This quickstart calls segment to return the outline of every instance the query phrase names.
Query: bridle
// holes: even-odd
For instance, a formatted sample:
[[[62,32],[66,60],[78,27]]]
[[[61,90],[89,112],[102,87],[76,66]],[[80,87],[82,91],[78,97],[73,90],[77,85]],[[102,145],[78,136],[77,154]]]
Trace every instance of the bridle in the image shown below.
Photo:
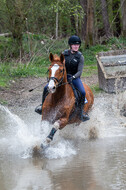
[[[63,66],[63,70],[60,72],[63,72],[63,75],[61,79],[57,79],[56,77],[47,77],[47,82],[49,83],[50,80],[53,80],[56,86],[56,88],[57,88],[62,85],[63,85],[63,82],[65,70],[64,66]],[[47,73],[48,73],[50,69],[48,69]],[[62,66],[62,65],[58,65],[61,66]],[[64,84],[65,84],[65,83],[64,82]]]

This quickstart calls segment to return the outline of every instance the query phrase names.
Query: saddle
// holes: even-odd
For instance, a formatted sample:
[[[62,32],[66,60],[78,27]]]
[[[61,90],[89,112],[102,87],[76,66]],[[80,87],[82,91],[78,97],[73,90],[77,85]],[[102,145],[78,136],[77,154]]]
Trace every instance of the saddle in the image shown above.
[[[80,91],[71,83],[70,84],[73,90],[75,98],[75,106],[78,107],[80,106],[82,98],[82,95]],[[85,97],[85,104],[89,102],[87,100]]]
[[[69,83],[71,86],[73,90],[75,98],[75,109],[71,114],[69,117],[69,120],[71,120],[77,115],[75,114],[80,115],[81,113],[81,107],[82,95],[80,91],[71,83]],[[85,103],[84,104],[88,103],[87,99],[85,97]]]

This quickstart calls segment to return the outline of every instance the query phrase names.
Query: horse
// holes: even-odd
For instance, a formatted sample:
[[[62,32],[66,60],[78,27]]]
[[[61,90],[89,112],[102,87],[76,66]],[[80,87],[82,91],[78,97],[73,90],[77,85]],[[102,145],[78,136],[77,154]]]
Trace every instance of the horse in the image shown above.
[[[61,56],[51,54],[50,52],[49,59],[51,63],[48,69],[48,93],[42,106],[42,120],[46,120],[53,124],[53,128],[52,128],[50,133],[47,137],[46,140],[49,144],[53,139],[53,137],[55,133],[58,129],[60,130],[64,128],[67,124],[77,123],[81,122],[78,111],[77,113],[76,111],[75,100],[75,96],[73,90],[71,86],[67,80],[67,75],[65,65],[65,59],[63,54],[59,55]],[[84,109],[85,112],[88,112],[92,106],[94,101],[94,97],[92,92],[88,85],[87,85],[83,83],[86,93],[86,98],[88,102],[88,103],[85,104]],[[70,117],[73,115],[74,113],[74,117]]]

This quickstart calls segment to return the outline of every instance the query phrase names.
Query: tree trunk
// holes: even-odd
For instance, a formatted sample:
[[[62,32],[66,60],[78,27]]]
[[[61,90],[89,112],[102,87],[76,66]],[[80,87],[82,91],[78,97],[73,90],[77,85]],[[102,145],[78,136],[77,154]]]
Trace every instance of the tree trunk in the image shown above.
[[[71,31],[73,34],[77,34],[76,28],[76,24],[74,15],[73,14],[70,16],[71,24]]]
[[[78,29],[79,25],[78,27],[79,18],[78,20],[78,15],[76,13],[76,27],[77,35],[79,35],[79,27]]]
[[[110,29],[111,35],[113,35],[113,29],[112,25],[113,17],[113,10],[112,6],[113,2],[112,4],[113,0],[109,0],[108,7],[108,15],[109,19]]]
[[[107,9],[107,5],[106,0],[101,0],[102,14],[104,27],[105,33],[105,35],[108,39],[111,35],[109,20]]]
[[[86,39],[86,35],[87,21],[87,0],[80,0],[80,3],[84,11],[84,15],[83,19],[82,26],[81,36],[84,41]]]
[[[119,0],[117,1],[118,0],[113,0],[113,14],[114,20],[113,18],[114,24],[114,35],[118,37],[121,33],[121,26],[120,11],[120,1]]]
[[[126,37],[126,0],[121,0],[121,6],[122,20],[122,33],[123,37]]]
[[[92,0],[88,0],[87,3],[87,21],[86,32],[85,47],[86,48],[87,48],[92,45],[94,45],[94,1]]]
[[[23,3],[20,1],[15,2],[15,1],[6,0],[6,6],[8,10],[8,27],[9,31],[13,32],[12,33],[13,41],[13,56],[16,57],[17,57],[23,53],[22,43],[23,31],[24,27],[24,23],[25,19],[24,18],[23,7]]]
[[[56,13],[56,39],[58,39],[58,10]]]

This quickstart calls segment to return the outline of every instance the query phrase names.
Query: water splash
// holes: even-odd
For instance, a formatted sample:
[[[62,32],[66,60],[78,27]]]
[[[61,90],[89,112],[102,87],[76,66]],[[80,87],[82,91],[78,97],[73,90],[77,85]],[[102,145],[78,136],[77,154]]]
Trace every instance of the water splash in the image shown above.
[[[31,146],[32,146],[40,140],[39,137],[35,136],[29,131],[28,127],[22,119],[15,114],[10,112],[8,108],[1,105],[0,104],[0,109],[3,113],[4,116],[6,120],[5,121],[5,125],[3,126],[5,131],[6,131],[5,136],[4,138],[0,139],[0,143],[1,142],[6,139],[6,144],[5,144],[9,151],[13,152],[20,153],[23,151],[24,151]]]
[[[83,122],[79,125],[71,125],[70,127],[66,127],[62,132],[61,130],[61,135],[66,138],[75,139],[85,140],[86,139],[105,138],[107,138],[119,136],[125,136],[126,134],[125,132],[126,118],[121,116],[120,113],[120,109],[124,103],[125,102],[121,100],[126,100],[126,97],[124,93],[117,94],[113,94],[101,93],[96,99],[95,97],[94,105],[90,113],[89,112],[90,118],[91,119],[87,122]],[[72,134],[71,132],[72,130]]]
[[[126,135],[124,126],[126,122],[126,118],[121,116],[120,115],[120,110],[126,98],[125,93],[117,94],[118,95],[102,93],[95,99],[94,106],[92,110],[89,114],[90,114],[90,120],[87,122],[83,122],[79,125],[73,124],[75,125],[67,125],[63,130],[59,131],[55,134],[54,140],[50,147],[44,153],[46,157],[50,159],[57,158],[61,158],[76,154],[77,148],[73,145],[76,140],[86,140],[94,138],[108,138],[118,136],[124,136]],[[29,115],[32,112],[21,110],[21,112],[25,119],[23,119],[10,111],[9,109],[1,105],[0,106],[0,120],[3,123],[0,129],[0,145],[4,146],[9,152],[15,154],[22,155],[23,158],[27,158],[31,156],[31,151],[34,146],[39,145],[44,142],[52,127],[49,123],[44,121],[40,123],[40,117],[36,118],[34,116],[34,111],[29,120]],[[121,98],[123,98],[123,103]]]
[[[2,127],[4,131],[6,131],[6,133],[4,133],[0,139],[0,145],[6,149],[8,153],[20,155],[21,157],[25,159],[31,157],[32,155],[31,153],[33,149],[36,145],[40,146],[40,144],[44,142],[52,127],[49,123],[45,121],[41,122],[39,117],[39,121],[34,120],[30,122],[29,123],[28,125],[18,116],[10,111],[7,107],[0,105],[0,111],[5,121]],[[56,132],[58,133],[55,136],[55,142],[58,142],[54,144],[53,144],[44,152],[44,156],[50,159],[67,157],[71,155],[74,155],[76,152],[73,147],[73,145],[69,142],[58,138],[61,138],[57,135],[60,133]]]
[[[72,155],[76,155],[77,152],[76,152],[75,148],[72,143],[73,142],[67,141],[69,140],[60,139],[61,141],[56,144],[51,147],[49,147],[49,148],[45,150],[45,156],[50,159],[54,159],[68,157]]]

